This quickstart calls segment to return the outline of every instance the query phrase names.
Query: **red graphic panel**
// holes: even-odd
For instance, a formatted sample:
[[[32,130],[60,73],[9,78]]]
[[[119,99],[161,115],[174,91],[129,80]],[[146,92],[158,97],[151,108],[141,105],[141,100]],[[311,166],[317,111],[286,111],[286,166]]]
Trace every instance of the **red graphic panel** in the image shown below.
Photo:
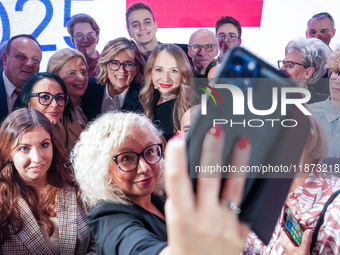
[[[263,0],[183,0],[140,0],[150,6],[155,16],[159,28],[174,28],[197,27],[214,27],[217,20],[222,16],[231,16],[240,21],[242,27],[259,27],[261,22],[261,17],[263,4]],[[136,0],[126,0],[127,8],[135,2],[139,2]]]

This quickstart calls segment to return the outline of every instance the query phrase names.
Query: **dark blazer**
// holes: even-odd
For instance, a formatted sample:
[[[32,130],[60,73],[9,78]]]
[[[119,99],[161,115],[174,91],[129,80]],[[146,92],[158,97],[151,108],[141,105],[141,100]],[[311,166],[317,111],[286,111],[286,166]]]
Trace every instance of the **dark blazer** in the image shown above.
[[[103,201],[92,207],[91,211],[88,215],[87,220],[89,226],[96,243],[96,251],[97,255],[105,254],[120,255],[128,255],[132,254],[147,255],[158,255],[161,250],[167,246],[167,234],[165,220],[148,211],[136,204],[129,205],[111,202]],[[164,215],[164,209],[165,197],[151,194],[151,201],[160,212]]]
[[[89,77],[88,87],[84,94],[81,98],[81,103],[82,109],[85,115],[89,121],[94,120],[97,116],[101,114],[101,110],[104,93],[105,90],[105,86],[96,83],[96,79],[93,77]],[[129,88],[123,105],[121,110],[138,111],[143,111],[143,109],[139,99],[139,93],[141,89],[138,85],[132,82]]]
[[[90,234],[90,230],[86,222],[87,209],[79,203],[74,189],[67,190],[61,190],[56,197],[56,210],[58,222],[60,249],[60,254],[95,254],[95,244]],[[0,254],[40,254],[53,255],[47,244],[36,220],[24,199],[20,198],[19,203],[19,209],[22,215],[24,222],[23,228],[21,230],[18,234],[13,234],[0,248]]]
[[[4,84],[3,75],[3,70],[0,70],[0,123],[7,117],[8,113],[8,108],[7,101],[6,92]]]
[[[307,104],[311,104],[317,102],[323,101],[327,99],[329,96],[329,95],[322,93],[317,92],[314,88],[314,87],[308,84],[307,87],[307,88],[310,92],[311,94],[311,98],[307,103]]]
[[[315,90],[316,92],[326,94],[329,96],[330,94],[329,85],[329,81],[328,72],[326,72],[323,77],[320,78],[315,84],[311,85]]]

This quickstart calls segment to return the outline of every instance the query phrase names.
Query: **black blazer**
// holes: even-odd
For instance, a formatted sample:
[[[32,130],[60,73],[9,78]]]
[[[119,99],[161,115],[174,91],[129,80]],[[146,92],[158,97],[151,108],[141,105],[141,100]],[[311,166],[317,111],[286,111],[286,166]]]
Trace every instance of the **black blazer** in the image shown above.
[[[7,103],[6,92],[4,84],[3,75],[3,70],[0,70],[0,123],[7,117],[8,113],[8,107]]]
[[[308,84],[307,87],[307,88],[310,92],[311,94],[311,98],[307,103],[307,104],[311,104],[317,102],[323,101],[327,99],[329,96],[329,95],[322,93],[317,92],[314,88],[314,87]]]
[[[167,246],[167,233],[165,220],[148,211],[136,204],[129,205],[111,202],[103,201],[93,206],[87,217],[87,221],[96,244],[96,254],[99,255],[105,254],[122,255],[134,254],[145,255],[158,255],[160,251]],[[164,209],[165,197],[152,194],[151,201],[158,210],[164,215]]]
[[[94,120],[97,116],[101,114],[101,110],[102,104],[105,88],[106,87],[100,84],[97,84],[95,77],[89,77],[88,87],[84,94],[81,98],[82,104],[82,109],[85,115],[89,121]],[[138,85],[132,82],[129,88],[123,105],[121,110],[138,111],[139,109],[142,113],[143,109],[139,99],[139,93],[141,89]]]

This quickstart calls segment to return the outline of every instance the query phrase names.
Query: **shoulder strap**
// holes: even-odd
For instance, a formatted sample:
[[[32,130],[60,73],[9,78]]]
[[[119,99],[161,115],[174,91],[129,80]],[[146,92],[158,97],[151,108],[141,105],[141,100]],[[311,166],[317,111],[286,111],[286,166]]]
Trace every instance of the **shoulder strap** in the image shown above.
[[[330,196],[325,205],[319,217],[315,228],[313,233],[312,240],[310,248],[310,254],[311,254],[317,239],[319,230],[324,221],[324,216],[328,207],[338,195],[340,193],[340,189],[339,189]]]

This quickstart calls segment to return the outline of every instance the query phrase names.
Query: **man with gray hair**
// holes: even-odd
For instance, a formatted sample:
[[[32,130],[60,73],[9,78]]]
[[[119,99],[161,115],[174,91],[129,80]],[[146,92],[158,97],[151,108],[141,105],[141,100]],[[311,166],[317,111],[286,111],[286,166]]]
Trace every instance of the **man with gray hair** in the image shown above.
[[[217,44],[217,40],[213,32],[209,30],[205,29],[199,29],[192,34],[189,41],[188,50],[188,54],[192,61],[195,71],[200,75],[205,75],[205,71],[210,62],[217,56],[218,52]]]
[[[308,21],[307,25],[306,38],[317,38],[321,40],[328,46],[331,40],[334,36],[336,31],[335,26],[334,20],[330,14],[326,12],[322,12],[317,14],[316,14]]]

